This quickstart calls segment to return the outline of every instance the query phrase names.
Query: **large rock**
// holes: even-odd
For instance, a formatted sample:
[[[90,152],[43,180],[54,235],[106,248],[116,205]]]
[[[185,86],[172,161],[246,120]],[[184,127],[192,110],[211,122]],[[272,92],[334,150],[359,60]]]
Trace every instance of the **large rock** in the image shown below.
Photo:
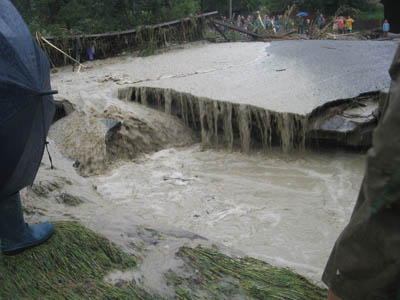
[[[72,103],[69,101],[65,99],[56,100],[56,98],[54,101],[56,109],[55,114],[53,118],[53,123],[54,123],[72,113],[75,109]]]

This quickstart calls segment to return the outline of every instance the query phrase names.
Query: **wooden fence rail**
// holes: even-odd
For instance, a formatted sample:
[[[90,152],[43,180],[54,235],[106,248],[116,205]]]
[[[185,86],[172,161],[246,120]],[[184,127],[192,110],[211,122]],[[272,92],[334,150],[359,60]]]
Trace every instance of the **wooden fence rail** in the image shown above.
[[[113,32],[98,34],[84,34],[73,36],[57,37],[47,36],[43,37],[52,44],[63,51],[70,56],[83,62],[89,60],[90,51],[93,53],[94,58],[98,59],[115,56],[124,52],[131,51],[142,51],[143,55],[150,54],[156,49],[167,46],[172,43],[176,43],[189,42],[199,40],[203,37],[203,28],[205,23],[205,19],[216,16],[218,12],[214,11],[192,17],[160,24],[140,27],[135,29],[118,32]],[[38,39],[39,44],[48,56],[53,67],[63,66],[73,63],[73,61],[56,49],[41,39]]]

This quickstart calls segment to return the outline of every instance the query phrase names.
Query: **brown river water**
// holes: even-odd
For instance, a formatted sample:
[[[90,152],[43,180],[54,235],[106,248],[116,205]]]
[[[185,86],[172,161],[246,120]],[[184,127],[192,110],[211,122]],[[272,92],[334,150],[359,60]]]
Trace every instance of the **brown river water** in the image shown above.
[[[72,194],[78,194],[87,200],[83,205],[73,208],[50,204],[45,216],[56,219],[61,215],[75,217],[123,246],[127,245],[121,233],[128,233],[134,225],[144,226],[150,228],[179,228],[240,251],[244,254],[264,260],[272,264],[291,268],[320,284],[320,277],[335,240],[349,220],[361,183],[364,170],[365,157],[359,154],[334,151],[302,151],[286,154],[271,149],[263,153],[253,152],[246,154],[234,151],[205,149],[193,139],[189,130],[176,118],[136,104],[120,101],[116,96],[117,88],[132,86],[141,80],[151,81],[174,77],[197,80],[197,72],[202,74],[214,69],[233,70],[254,65],[267,56],[265,49],[268,45],[260,43],[238,43],[217,45],[200,44],[146,58],[125,56],[91,63],[78,74],[66,68],[53,75],[53,87],[61,91],[57,99],[67,99],[73,104],[75,109],[88,118],[86,125],[77,117],[70,117],[70,123],[63,121],[52,128],[50,135],[58,167],[55,171],[50,171],[45,158],[37,181],[65,178],[74,184],[67,187]],[[133,139],[135,144],[142,142],[149,147],[156,145],[156,149],[136,156],[132,161],[125,158],[114,161],[111,167],[103,169],[87,178],[79,176],[65,157],[76,157],[81,152],[88,156],[93,155],[90,145],[96,145],[96,155],[107,155],[103,135],[91,132],[99,129],[89,120],[103,117],[120,119],[125,122],[146,130],[145,134],[127,133],[125,137]],[[78,138],[79,133],[86,135]]]
[[[240,153],[228,153],[224,151],[202,150],[200,145],[179,149],[173,148],[164,150],[148,156],[141,162],[124,164],[103,175],[92,178],[98,192],[109,201],[104,216],[111,219],[119,218],[121,226],[128,225],[130,219],[149,227],[173,226],[195,233],[241,251],[247,255],[261,259],[276,265],[290,267],[319,283],[322,270],[335,240],[349,219],[362,179],[364,164],[364,157],[356,154],[332,153],[321,154],[306,152],[288,156],[278,153],[244,155]]]

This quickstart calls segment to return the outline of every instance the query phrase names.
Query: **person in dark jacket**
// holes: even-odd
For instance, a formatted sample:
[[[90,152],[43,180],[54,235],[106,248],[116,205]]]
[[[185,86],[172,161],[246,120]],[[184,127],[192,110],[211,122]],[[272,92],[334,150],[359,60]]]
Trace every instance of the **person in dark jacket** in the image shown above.
[[[12,255],[42,243],[48,239],[53,233],[53,225],[48,222],[29,227],[24,220],[19,191],[25,187],[32,185],[40,164],[46,142],[47,134],[52,121],[55,109],[52,95],[57,92],[51,90],[50,79],[50,65],[47,57],[34,40],[22,18],[9,0],[1,0],[0,5],[0,140],[0,247],[2,253]]]
[[[301,16],[299,16],[298,19],[298,34],[304,34],[304,18]]]
[[[367,166],[364,178],[356,205],[349,223],[337,240],[329,259],[322,278],[329,288],[328,300],[395,300],[400,299],[400,119],[399,115],[400,107],[400,49],[399,47],[390,70],[392,81],[390,91],[373,138],[373,147],[369,150],[367,158]]]

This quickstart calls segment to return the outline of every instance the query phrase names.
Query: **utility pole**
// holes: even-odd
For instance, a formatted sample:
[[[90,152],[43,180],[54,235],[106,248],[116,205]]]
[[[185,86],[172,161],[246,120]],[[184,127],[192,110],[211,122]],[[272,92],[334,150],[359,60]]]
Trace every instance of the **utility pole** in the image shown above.
[[[229,0],[229,19],[232,19],[232,0]]]

